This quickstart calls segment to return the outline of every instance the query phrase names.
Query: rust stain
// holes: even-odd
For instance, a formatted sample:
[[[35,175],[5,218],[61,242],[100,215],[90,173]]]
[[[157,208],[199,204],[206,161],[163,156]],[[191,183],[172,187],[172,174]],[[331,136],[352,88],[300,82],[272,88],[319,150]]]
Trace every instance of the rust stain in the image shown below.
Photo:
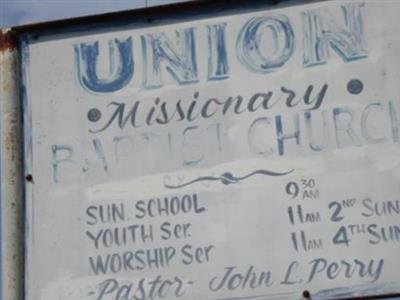
[[[17,112],[8,114],[6,117],[7,122],[10,126],[5,136],[5,141],[4,146],[7,159],[7,163],[14,164],[18,161],[20,161],[19,142],[19,128],[17,123],[18,117]],[[12,170],[7,173],[7,178],[11,185],[15,185],[18,179],[18,174]]]
[[[15,49],[17,45],[16,40],[14,34],[10,31],[5,32],[0,30],[0,53],[7,51],[5,50],[10,50],[10,51]]]

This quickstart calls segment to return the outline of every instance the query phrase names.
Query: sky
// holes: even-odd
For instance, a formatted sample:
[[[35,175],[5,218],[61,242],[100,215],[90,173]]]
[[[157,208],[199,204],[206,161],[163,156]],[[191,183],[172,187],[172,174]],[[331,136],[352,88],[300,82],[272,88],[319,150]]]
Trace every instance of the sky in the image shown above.
[[[153,6],[169,4],[180,2],[191,1],[189,0],[0,0],[0,28],[4,28],[55,20],[58,20],[82,16],[93,15],[124,10],[142,8],[148,6]]]

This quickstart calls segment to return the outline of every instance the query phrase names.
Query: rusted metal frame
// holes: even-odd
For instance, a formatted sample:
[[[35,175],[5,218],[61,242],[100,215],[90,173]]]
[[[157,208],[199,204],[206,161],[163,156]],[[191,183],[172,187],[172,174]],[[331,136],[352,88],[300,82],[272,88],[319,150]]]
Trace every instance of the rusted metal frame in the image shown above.
[[[24,256],[24,223],[23,221],[24,209],[22,193],[23,189],[22,174],[21,120],[20,115],[19,82],[19,70],[17,44],[16,37],[12,31],[2,29],[0,32],[0,147],[0,230],[1,240],[0,299],[15,300],[23,300]]]

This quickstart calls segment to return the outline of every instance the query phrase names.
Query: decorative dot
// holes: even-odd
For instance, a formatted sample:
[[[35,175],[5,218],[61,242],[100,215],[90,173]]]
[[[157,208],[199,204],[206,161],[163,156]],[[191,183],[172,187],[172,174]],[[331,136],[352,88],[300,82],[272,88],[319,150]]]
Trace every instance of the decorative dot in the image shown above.
[[[100,110],[97,109],[97,108],[93,108],[88,111],[87,116],[88,120],[92,122],[96,122],[101,118],[101,114]]]
[[[307,299],[311,299],[311,295],[309,291],[305,290],[304,292],[303,290],[302,296]]]
[[[353,79],[349,81],[347,85],[347,89],[349,93],[355,95],[360,94],[363,90],[364,86],[362,81],[358,79]]]

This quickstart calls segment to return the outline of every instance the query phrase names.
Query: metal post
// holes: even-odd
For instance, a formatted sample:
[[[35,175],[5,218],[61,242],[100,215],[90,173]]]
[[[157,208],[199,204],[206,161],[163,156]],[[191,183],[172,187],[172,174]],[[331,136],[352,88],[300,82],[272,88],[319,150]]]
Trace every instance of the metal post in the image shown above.
[[[1,180],[0,181],[0,212],[1,246],[0,250],[1,256],[0,261],[0,299],[7,300],[22,300],[24,291],[23,284],[23,256],[24,249],[23,234],[24,230],[23,215],[23,202],[22,198],[23,190],[21,154],[21,125],[19,95],[18,64],[18,52],[16,48],[16,43],[12,36],[11,31],[1,30],[0,33],[0,142],[1,146],[0,165]]]

